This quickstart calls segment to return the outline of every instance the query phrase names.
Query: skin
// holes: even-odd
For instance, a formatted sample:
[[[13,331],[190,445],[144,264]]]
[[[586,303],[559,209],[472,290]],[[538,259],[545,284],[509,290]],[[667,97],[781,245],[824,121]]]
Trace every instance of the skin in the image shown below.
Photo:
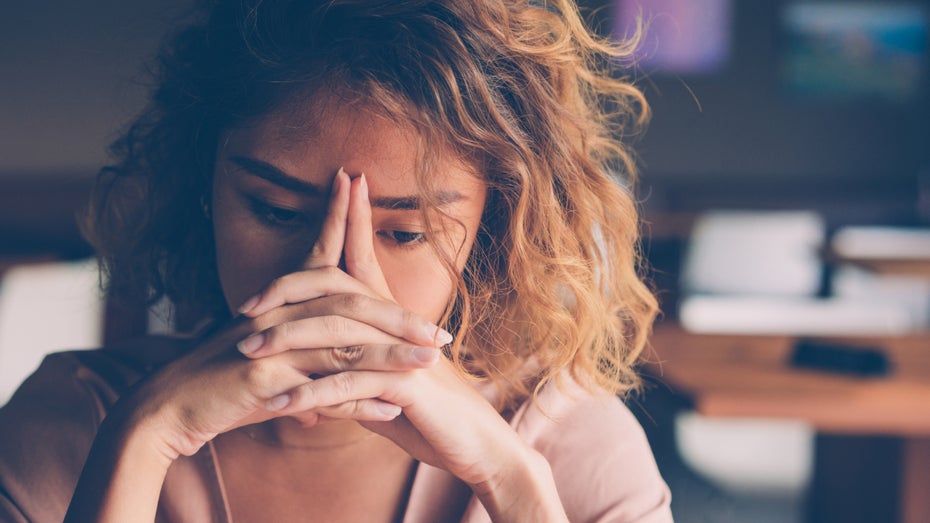
[[[273,114],[227,133],[218,148],[212,203],[219,276],[230,309],[242,313],[230,326],[152,376],[119,401],[101,426],[69,510],[68,521],[152,521],[167,469],[180,455],[191,455],[212,439],[224,462],[234,511],[245,521],[270,498],[276,499],[275,520],[299,519],[311,495],[316,514],[329,522],[383,514],[388,521],[398,509],[412,458],[448,470],[472,487],[495,521],[565,521],[547,460],[523,442],[488,402],[455,371],[438,349],[452,338],[436,326],[452,293],[452,283],[435,250],[420,238],[426,227],[418,210],[400,209],[418,200],[414,175],[417,135],[357,107],[336,107],[316,130],[301,124],[301,112]],[[462,270],[475,237],[485,201],[485,183],[465,166],[450,159],[437,167],[445,220],[433,219],[436,243]],[[262,447],[240,435],[247,424],[275,444]],[[386,487],[373,489],[366,479]]]

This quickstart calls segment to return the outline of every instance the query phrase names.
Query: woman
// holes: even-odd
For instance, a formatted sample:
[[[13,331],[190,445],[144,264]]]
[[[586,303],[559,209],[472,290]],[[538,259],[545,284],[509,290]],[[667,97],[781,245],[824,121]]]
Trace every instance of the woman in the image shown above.
[[[591,37],[571,2],[419,0],[221,0],[204,7],[198,21],[172,38],[161,55],[159,83],[151,104],[115,147],[119,162],[101,172],[86,227],[115,293],[171,300],[186,315],[210,325],[189,338],[149,338],[98,351],[51,355],[0,413],[0,520],[14,521],[106,521],[670,521],[669,497],[639,426],[617,397],[638,385],[633,368],[655,314],[656,302],[637,276],[637,220],[632,198],[609,173],[633,174],[630,153],[613,139],[622,124],[643,122],[646,109],[637,89],[611,76],[609,64],[630,52]]]

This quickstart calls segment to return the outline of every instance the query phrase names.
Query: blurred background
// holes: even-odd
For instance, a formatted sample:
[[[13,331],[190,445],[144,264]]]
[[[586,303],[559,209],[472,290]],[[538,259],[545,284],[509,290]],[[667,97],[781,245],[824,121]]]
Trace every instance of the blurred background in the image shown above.
[[[599,32],[619,38],[632,34],[638,16],[648,23],[636,61],[628,71],[646,93],[655,114],[646,134],[634,141],[643,171],[637,188],[645,218],[645,250],[664,313],[647,354],[645,392],[629,401],[646,430],[673,496],[673,512],[681,522],[930,522],[930,140],[930,0],[584,0],[582,4]],[[48,351],[96,346],[137,332],[170,330],[164,314],[111,304],[97,289],[98,275],[74,220],[110,143],[146,100],[145,66],[162,34],[183,11],[188,1],[101,0],[91,4],[52,0],[38,0],[7,6],[0,20],[0,294],[0,405]]]

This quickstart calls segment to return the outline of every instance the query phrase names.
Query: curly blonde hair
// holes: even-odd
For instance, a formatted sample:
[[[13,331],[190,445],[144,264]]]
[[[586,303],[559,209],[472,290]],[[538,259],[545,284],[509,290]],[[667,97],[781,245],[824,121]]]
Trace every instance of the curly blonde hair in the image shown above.
[[[449,151],[475,168],[487,184],[488,197],[478,237],[443,321],[458,334],[450,355],[470,373],[488,378],[501,387],[500,409],[526,398],[566,369],[582,384],[622,394],[639,386],[634,368],[657,311],[657,302],[640,275],[638,214],[631,190],[636,171],[634,157],[622,140],[642,127],[650,115],[642,93],[618,72],[617,65],[631,56],[633,43],[618,44],[592,35],[573,3],[567,0],[220,0],[204,4],[195,22],[169,40],[160,55],[157,86],[150,105],[113,147],[117,162],[101,171],[85,227],[116,294],[142,294],[152,301],[164,296],[204,317],[220,320],[228,315],[216,273],[210,222],[200,214],[200,201],[209,195],[216,142],[225,130],[293,102],[325,94],[359,102],[400,123],[413,126],[424,140],[418,180],[424,196],[431,194],[430,163],[438,151]],[[520,374],[532,360],[534,372]]]

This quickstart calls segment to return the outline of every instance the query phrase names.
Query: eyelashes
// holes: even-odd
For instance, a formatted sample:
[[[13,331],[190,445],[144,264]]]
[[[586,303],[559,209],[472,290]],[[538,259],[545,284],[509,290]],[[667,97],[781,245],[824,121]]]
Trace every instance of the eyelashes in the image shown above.
[[[290,229],[307,224],[309,220],[305,214],[299,211],[270,205],[256,198],[249,197],[248,201],[251,212],[259,221],[268,226],[280,228]]]
[[[380,237],[403,248],[411,248],[425,242],[426,238],[425,233],[399,230],[380,230],[375,233]]]
[[[257,220],[265,226],[271,228],[289,232],[304,227],[322,222],[324,216],[314,215],[310,216],[301,211],[271,205],[257,198],[248,197],[249,210]],[[426,236],[423,232],[404,230],[393,230],[384,229],[376,231],[376,235],[394,246],[407,249],[416,247],[426,242]]]

